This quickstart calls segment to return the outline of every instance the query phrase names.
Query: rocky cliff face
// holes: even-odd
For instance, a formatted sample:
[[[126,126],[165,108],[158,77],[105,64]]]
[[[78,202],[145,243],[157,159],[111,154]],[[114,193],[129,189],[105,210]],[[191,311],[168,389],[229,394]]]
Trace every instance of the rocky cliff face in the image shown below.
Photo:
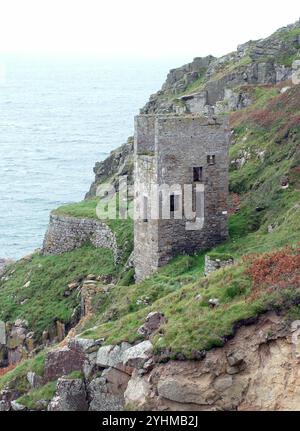
[[[207,113],[211,112],[211,108],[218,112],[243,108],[251,102],[241,87],[248,85],[263,85],[274,84],[290,79],[292,72],[292,61],[299,57],[300,42],[299,37],[300,21],[279,30],[268,38],[256,41],[251,41],[239,46],[236,51],[220,58],[215,58],[211,56],[203,58],[195,58],[192,62],[177,69],[171,70],[164,85],[159,92],[150,97],[150,100],[142,110],[144,114],[159,113],[170,113],[193,112]]]
[[[209,115],[242,109],[252,104],[251,92],[247,91],[253,86],[274,85],[289,80],[292,74],[292,65],[293,61],[300,58],[300,19],[296,23],[280,29],[268,38],[256,41],[250,41],[239,46],[236,51],[219,58],[211,56],[195,58],[191,63],[170,71],[160,91],[150,97],[149,101],[141,110],[141,114],[192,113],[197,113]],[[127,143],[111,153],[109,157],[101,163],[97,163],[94,169],[95,180],[85,198],[95,197],[97,185],[106,181],[117,184],[118,175],[128,175],[130,183],[132,181],[133,167],[132,155],[133,151],[133,142],[131,137]]]
[[[148,376],[136,378],[142,381],[147,388],[136,402],[142,409],[185,410],[265,410],[298,410],[300,405],[299,388],[299,348],[300,320],[288,324],[283,317],[272,312],[260,318],[254,325],[240,327],[233,339],[227,342],[223,348],[215,349],[208,352],[205,358],[199,362],[185,362],[172,361],[167,364],[156,365]],[[128,402],[135,395],[127,392]]]
[[[94,168],[95,180],[92,184],[89,191],[86,195],[86,199],[96,196],[97,188],[98,184],[106,182],[116,187],[116,190],[118,190],[118,178],[121,176],[128,176],[128,183],[132,184],[133,180],[132,178],[133,174],[133,160],[132,156],[133,152],[133,138],[129,137],[127,142],[120,147],[115,150],[113,150],[108,158],[101,162],[97,162]]]
[[[137,410],[172,411],[248,411],[298,410],[300,403],[299,389],[300,321],[288,321],[285,316],[270,312],[258,318],[256,322],[246,323],[237,330],[235,336],[221,348],[210,350],[202,360],[194,361],[171,361],[161,364],[160,359],[154,355],[151,341],[146,340],[134,345],[125,342],[119,345],[102,346],[102,340],[92,340],[80,338],[69,338],[64,346],[49,352],[46,357],[44,376],[29,372],[27,378],[33,388],[41,387],[54,379],[58,379],[54,396],[50,401],[38,400],[36,407],[53,411],[116,411],[128,408]],[[23,410],[27,408],[19,401],[15,401],[20,394],[6,390],[1,392],[0,410]],[[153,312],[148,321],[162,323]]]

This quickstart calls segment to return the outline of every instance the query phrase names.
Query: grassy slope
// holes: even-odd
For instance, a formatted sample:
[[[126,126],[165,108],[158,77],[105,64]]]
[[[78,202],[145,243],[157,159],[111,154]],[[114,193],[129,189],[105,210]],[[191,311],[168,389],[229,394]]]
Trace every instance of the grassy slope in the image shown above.
[[[139,338],[136,330],[143,322],[146,315],[152,310],[164,312],[167,318],[167,323],[153,341],[157,352],[166,352],[175,357],[179,353],[193,358],[195,352],[223,344],[225,339],[233,333],[236,322],[252,317],[271,308],[289,308],[294,318],[300,316],[300,308],[292,306],[294,300],[300,297],[299,290],[293,286],[270,291],[262,285],[254,295],[252,278],[245,269],[250,265],[241,258],[248,253],[263,253],[282,248],[287,244],[298,244],[300,236],[300,161],[299,157],[300,129],[298,116],[300,112],[300,85],[283,95],[279,95],[279,89],[274,87],[248,88],[256,102],[251,108],[233,115],[232,120],[235,144],[231,147],[231,160],[239,158],[244,151],[250,154],[249,159],[243,167],[237,170],[233,164],[230,171],[230,184],[231,192],[239,195],[240,210],[230,217],[230,240],[209,252],[233,255],[237,261],[236,265],[217,272],[207,278],[203,277],[205,252],[195,256],[179,256],[153,276],[139,284],[125,287],[120,284],[113,289],[109,296],[100,294],[94,299],[95,315],[86,326],[85,337],[106,337],[106,343],[114,343],[124,340],[133,341]],[[97,250],[83,249],[55,258],[58,268],[41,290],[41,296],[47,285],[49,290],[55,292],[55,285],[63,286],[76,277],[72,273],[74,261],[68,256],[81,256],[78,272],[98,272],[103,270],[103,261],[97,260]],[[22,285],[32,263],[19,263],[20,267],[10,280],[11,294]],[[85,202],[58,211],[76,216],[87,215],[95,203]],[[131,227],[117,220],[119,235],[126,237]],[[0,379],[0,387],[19,373],[18,368]],[[207,300],[213,297],[220,299],[220,307],[211,310]],[[290,188],[283,190],[280,183],[282,176],[289,176]],[[7,315],[19,316],[21,308],[7,307]],[[71,259],[72,264],[60,266],[60,261]],[[270,223],[276,227],[272,233],[268,233],[267,228]],[[7,296],[8,289],[0,298],[1,304]],[[45,276],[44,269],[40,268],[40,278]],[[39,298],[38,282],[36,285],[36,298]],[[195,300],[200,293],[203,300]],[[262,159],[257,153],[265,152]],[[69,309],[64,303],[64,313]],[[48,258],[36,257],[37,261]],[[21,317],[30,317],[24,312]],[[257,207],[265,208],[258,212]],[[113,268],[108,265],[108,272]],[[62,298],[58,295],[56,301]]]
[[[164,329],[164,336],[154,339],[157,350],[170,349],[174,355],[180,352],[192,357],[192,351],[205,349],[222,344],[224,337],[231,334],[236,321],[248,318],[281,302],[284,296],[299,295],[298,291],[268,294],[262,289],[262,293],[254,301],[249,301],[252,282],[249,276],[245,275],[245,264],[240,261],[236,266],[213,274],[207,281],[202,280],[204,253],[194,257],[180,256],[148,280],[127,290],[125,296],[123,287],[116,287],[109,299],[103,300],[99,299],[97,305],[98,312],[89,326],[99,324],[98,329],[87,330],[85,334],[91,337],[105,336],[107,343],[120,341],[125,339],[132,341],[139,339],[136,330],[150,310],[160,310],[166,314],[168,322]],[[295,87],[284,95],[280,95],[278,88],[262,87],[254,90],[256,102],[251,108],[233,117],[236,144],[231,147],[231,160],[237,159],[242,151],[250,152],[250,160],[239,170],[232,168],[230,174],[230,183],[231,191],[239,194],[241,201],[240,210],[230,218],[230,241],[215,248],[213,252],[231,254],[237,259],[249,253],[261,253],[278,249],[288,244],[298,244],[300,236],[300,185],[299,164],[300,124],[296,121],[295,126],[291,127],[291,111],[295,119],[300,111],[300,87]],[[220,308],[213,310],[209,309],[207,300],[212,297],[217,297],[221,302]],[[290,187],[282,190],[281,179],[284,175],[290,178]],[[200,303],[194,300],[200,292],[205,300]],[[137,304],[137,299],[146,299],[149,305]],[[268,233],[268,224],[273,224],[276,228],[272,233]],[[272,117],[265,125],[265,115]],[[257,155],[264,151],[263,160]],[[265,208],[258,212],[257,207]],[[281,109],[284,104],[284,116]],[[287,127],[288,133],[282,133]]]
[[[58,256],[43,256],[35,254],[30,261],[22,260],[11,266],[6,274],[7,280],[0,282],[0,319],[4,321],[13,321],[18,318],[22,318],[28,320],[30,327],[35,333],[37,338],[41,337],[42,332],[57,320],[69,323],[73,310],[79,302],[76,290],[68,297],[62,296],[68,284],[91,273],[99,275],[116,274],[112,252],[108,250],[100,249],[87,245],[80,249]]]

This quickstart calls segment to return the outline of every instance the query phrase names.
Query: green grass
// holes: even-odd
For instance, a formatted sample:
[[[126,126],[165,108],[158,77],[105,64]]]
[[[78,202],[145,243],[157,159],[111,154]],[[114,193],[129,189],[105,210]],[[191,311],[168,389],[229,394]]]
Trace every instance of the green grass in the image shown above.
[[[42,408],[37,405],[38,401],[42,400],[48,402],[52,401],[51,400],[54,396],[56,391],[56,387],[57,381],[52,381],[39,388],[30,390],[28,393],[20,397],[17,401],[19,403],[31,410],[38,410]]]
[[[240,234],[236,225],[240,223],[240,213],[230,218],[231,234],[233,226],[235,234],[229,241],[213,249],[209,254],[220,256],[234,257],[237,263],[232,267],[221,270],[207,278],[203,278],[205,252],[195,256],[179,256],[150,278],[126,290],[121,286],[115,287],[109,296],[101,299],[95,315],[88,325],[83,336],[94,338],[105,337],[107,345],[125,340],[132,342],[139,340],[138,327],[143,324],[145,318],[150,311],[159,311],[164,313],[168,320],[163,329],[163,335],[154,338],[154,345],[157,352],[169,350],[172,357],[181,352],[191,359],[195,351],[204,350],[223,344],[225,338],[233,333],[235,322],[250,318],[271,308],[284,307],[291,297],[295,299],[300,297],[299,291],[267,295],[262,290],[262,295],[253,302],[248,299],[251,289],[251,282],[244,272],[245,268],[240,259],[246,254],[269,252],[283,247],[287,244],[298,244],[300,235],[300,206],[286,213],[286,217],[274,232],[269,234],[260,228],[254,232]],[[208,300],[216,296],[221,302],[220,308],[213,310],[208,307]],[[200,292],[204,298],[200,305],[195,299]],[[246,214],[244,222],[250,224]],[[142,303],[136,302],[142,299]]]
[[[279,33],[282,39],[286,41],[290,41],[300,35],[300,28],[295,28],[287,31],[283,31]]]
[[[67,324],[70,320],[73,310],[79,303],[78,293],[74,290],[69,297],[64,297],[64,292],[67,288],[68,284],[91,273],[98,275],[115,275],[116,271],[112,251],[105,249],[97,249],[90,245],[86,246],[58,256],[43,256],[36,253],[29,262],[22,260],[13,265],[7,274],[9,280],[0,282],[0,319],[4,321],[13,321],[18,318],[27,319],[31,329],[35,332],[36,338],[40,339],[42,332],[50,327],[57,319]],[[25,284],[30,281],[30,285]]]
[[[201,75],[198,79],[196,79],[193,83],[189,85],[185,91],[181,94],[179,95],[182,96],[187,95],[198,92],[198,91],[202,90],[205,82],[205,75]]]
[[[96,210],[99,200],[98,198],[92,198],[94,199],[85,200],[81,202],[77,203],[70,204],[62,206],[53,211],[53,214],[60,215],[65,215],[73,217],[82,218],[98,219],[97,215]]]
[[[81,371],[74,371],[72,372],[66,376],[64,376],[64,378],[72,380],[73,379],[83,379],[84,377],[84,373]]]
[[[44,372],[45,359],[46,355],[46,351],[43,351],[31,359],[25,360],[21,363],[15,368],[4,375],[0,377],[0,390],[7,388],[11,390],[15,390],[21,393],[23,393],[29,390],[29,384],[26,377],[28,372],[31,371],[35,372],[38,376],[43,376]]]
[[[195,282],[188,283],[155,301],[149,306],[143,307],[138,311],[129,312],[114,320],[100,324],[97,328],[87,330],[81,335],[92,338],[105,337],[105,344],[115,344],[125,340],[131,342],[140,340],[137,330],[150,311],[161,311],[166,316],[167,322],[161,329],[159,334],[152,339],[156,354],[165,353],[175,358],[178,353],[183,354],[188,358],[193,358],[196,352],[223,345],[227,337],[233,335],[235,324],[240,321],[249,319],[270,309],[282,309],[300,298],[300,292],[287,290],[270,294],[263,290],[259,296],[251,300],[247,299],[251,293],[251,280],[245,273],[245,265],[239,264],[232,267],[221,270],[213,274],[208,279],[199,279]],[[210,308],[208,302],[210,298],[219,298],[220,306],[214,309]],[[202,300],[196,300],[198,294],[202,294]],[[156,280],[152,279],[153,285]]]
[[[206,254],[211,258],[209,259],[215,260],[219,259],[220,260],[229,260],[233,259],[233,256],[229,254],[223,253],[222,253],[211,252]]]

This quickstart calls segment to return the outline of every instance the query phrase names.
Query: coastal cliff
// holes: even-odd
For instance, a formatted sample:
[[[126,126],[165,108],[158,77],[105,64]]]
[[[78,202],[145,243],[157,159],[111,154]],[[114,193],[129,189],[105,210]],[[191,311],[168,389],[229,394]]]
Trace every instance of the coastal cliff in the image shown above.
[[[300,55],[300,21],[276,32],[266,39],[241,45],[235,52],[218,59],[213,57],[197,58],[189,64],[171,71],[161,90],[150,98],[141,113],[203,114],[228,113],[230,117],[232,144],[230,150],[230,199],[228,203],[230,239],[208,251],[189,256],[180,255],[142,283],[135,283],[132,263],[133,241],[133,225],[131,220],[104,221],[96,218],[97,186],[105,182],[116,184],[119,175],[127,175],[131,184],[133,180],[133,138],[95,166],[95,179],[84,201],[59,208],[52,213],[43,249],[3,268],[0,273],[0,410],[119,410],[123,409],[184,410],[299,410],[300,404],[297,388],[298,375],[300,300],[300,216],[300,85],[292,82],[292,64]]]

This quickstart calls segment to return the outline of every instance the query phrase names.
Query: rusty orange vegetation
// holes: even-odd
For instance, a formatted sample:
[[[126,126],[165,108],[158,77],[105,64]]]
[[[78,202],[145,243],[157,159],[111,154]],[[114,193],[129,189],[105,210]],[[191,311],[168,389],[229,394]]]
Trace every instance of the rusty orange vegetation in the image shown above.
[[[16,366],[17,365],[11,365],[9,366],[4,368],[0,368],[0,377],[3,376],[8,373],[8,372],[13,370]]]
[[[281,250],[274,252],[265,254],[261,256],[247,256],[244,258],[244,262],[250,264],[246,270],[246,272],[251,278],[253,282],[253,289],[258,291],[258,288],[269,288],[273,289],[278,288],[300,288],[300,249],[299,245],[297,247],[293,248],[289,246]]]

